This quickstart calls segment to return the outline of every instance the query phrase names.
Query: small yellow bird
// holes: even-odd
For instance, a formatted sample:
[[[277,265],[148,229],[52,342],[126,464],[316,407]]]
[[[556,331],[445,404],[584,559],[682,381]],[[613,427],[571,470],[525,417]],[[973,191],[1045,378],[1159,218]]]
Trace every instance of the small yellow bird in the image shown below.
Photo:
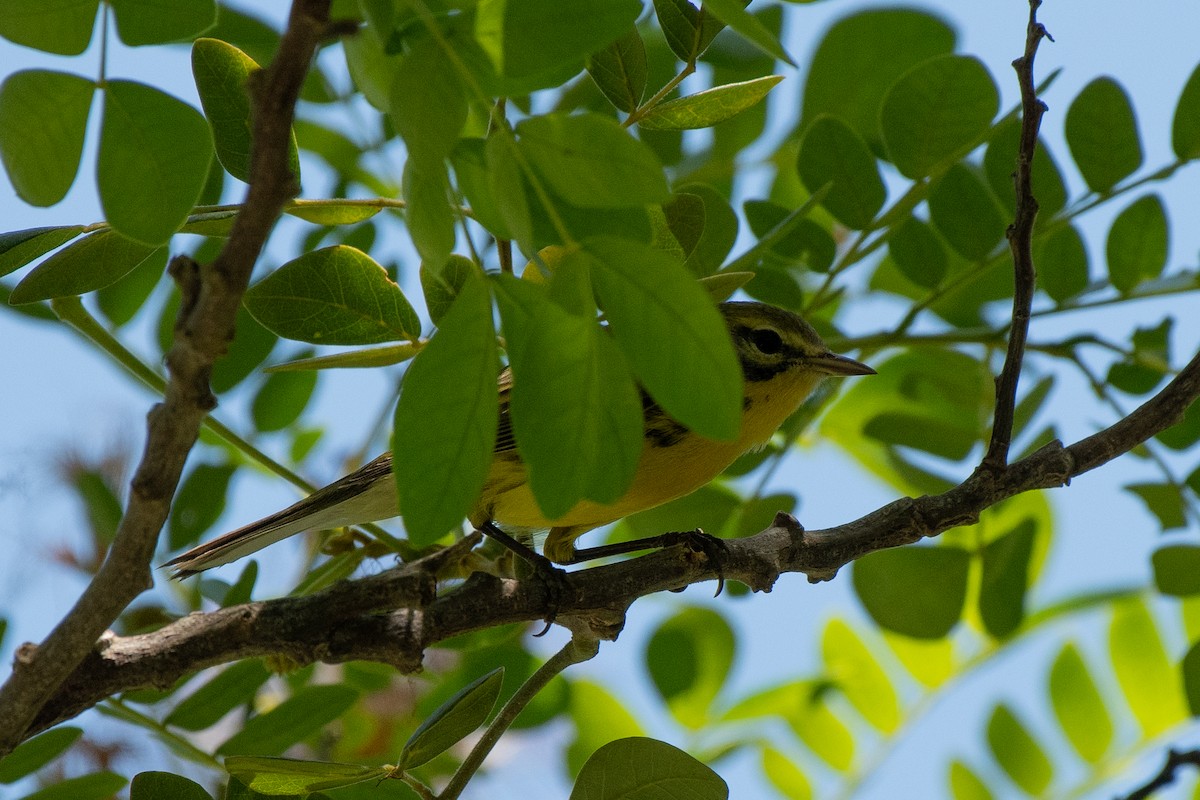
[[[583,500],[564,515],[550,520],[539,511],[515,445],[507,408],[512,375],[506,368],[499,378],[500,423],[489,477],[468,519],[478,530],[498,526],[549,531],[543,550],[549,560],[566,565],[581,560],[573,542],[585,532],[687,494],[710,482],[743,453],[765,443],[826,376],[874,375],[872,367],[830,351],[813,328],[797,314],[757,302],[727,302],[720,305],[743,370],[745,392],[740,436],[734,441],[714,441],[689,431],[644,395],[644,427],[642,452],[630,487],[621,498],[609,505]],[[392,471],[392,453],[385,453],[360,469],[283,510],[199,546],[164,564],[175,569],[174,577],[184,577],[231,562],[304,530],[342,527],[395,517],[400,513]]]

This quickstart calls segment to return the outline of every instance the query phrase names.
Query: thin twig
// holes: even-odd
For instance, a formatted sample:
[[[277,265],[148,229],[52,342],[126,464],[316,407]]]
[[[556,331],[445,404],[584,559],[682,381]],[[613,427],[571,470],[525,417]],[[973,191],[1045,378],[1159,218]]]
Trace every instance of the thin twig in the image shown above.
[[[1167,759],[1159,773],[1148,782],[1122,798],[1117,800],[1146,800],[1152,796],[1154,792],[1173,783],[1176,777],[1176,773],[1181,766],[1188,765],[1200,767],[1200,748],[1187,751],[1178,751],[1172,748],[1168,750]]]

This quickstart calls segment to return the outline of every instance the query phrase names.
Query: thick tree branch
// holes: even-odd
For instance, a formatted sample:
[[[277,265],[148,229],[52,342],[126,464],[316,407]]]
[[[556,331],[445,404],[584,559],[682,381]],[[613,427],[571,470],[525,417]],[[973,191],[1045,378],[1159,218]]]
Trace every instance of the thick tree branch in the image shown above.
[[[1007,463],[1012,434],[1018,384],[1028,332],[1033,297],[1036,287],[1036,273],[1032,257],[1033,230],[1039,207],[1032,191],[1031,176],[1040,125],[1046,106],[1037,96],[1033,75],[1034,60],[1039,43],[1048,34],[1035,17],[1042,0],[1029,0],[1030,9],[1024,55],[1013,62],[1020,86],[1022,101],[1022,121],[1014,180],[1016,207],[1014,221],[1006,231],[1014,264],[1014,292],[1010,333],[1005,362],[996,383],[996,402],[991,440],[981,464],[982,468],[995,470]]]
[[[162,402],[149,411],[145,451],[132,481],[128,506],[103,566],[70,611],[40,645],[25,644],[17,651],[12,674],[0,690],[0,757],[22,740],[29,725],[67,677],[78,670],[107,628],[138,594],[152,585],[150,563],[186,459],[206,414],[216,405],[208,383],[213,363],[222,355],[233,336],[237,310],[254,265],[283,206],[297,193],[296,177],[289,171],[287,155],[295,104],[309,64],[320,41],[329,34],[329,0],[296,0],[275,61],[261,75],[254,89],[256,103],[250,183],[244,204],[223,250],[214,263],[203,268],[187,257],[175,257],[169,269],[181,292],[181,308],[166,362],[171,375]]]
[[[373,660],[391,664],[406,672],[419,669],[425,649],[453,636],[500,625],[541,620],[550,599],[538,581],[513,581],[476,573],[462,585],[428,603],[432,581],[441,561],[422,560],[369,578],[339,583],[319,595],[254,603],[190,616],[147,635],[107,638],[79,665],[38,717],[32,733],[69,718],[116,692],[151,686],[166,687],[193,671],[241,658],[283,654],[297,662]],[[848,562],[876,550],[908,544],[975,521],[983,510],[1022,492],[1066,485],[1070,479],[1110,461],[1179,421],[1187,407],[1200,396],[1200,353],[1164,389],[1121,421],[1066,448],[1057,441],[997,471],[980,470],[944,494],[897,500],[853,522],[827,530],[806,531],[789,516],[780,514],[773,526],[749,538],[728,541],[720,570],[727,580],[737,580],[757,591],[769,591],[780,575],[793,572],[807,573],[810,581],[828,580]],[[561,621],[576,630],[585,625],[598,638],[613,639],[621,631],[625,611],[638,597],[717,578],[717,568],[700,554],[677,547],[623,562],[569,573],[567,593],[556,601]]]

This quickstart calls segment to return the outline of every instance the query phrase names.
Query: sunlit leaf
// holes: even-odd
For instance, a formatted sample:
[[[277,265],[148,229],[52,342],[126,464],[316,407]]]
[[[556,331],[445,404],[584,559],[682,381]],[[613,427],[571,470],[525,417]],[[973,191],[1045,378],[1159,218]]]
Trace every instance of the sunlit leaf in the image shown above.
[[[733,117],[763,100],[767,94],[784,77],[772,75],[732,84],[727,84],[659,104],[638,121],[638,127],[649,130],[681,130],[711,127]]]
[[[987,724],[987,740],[993,755],[1008,777],[1028,794],[1036,796],[1041,795],[1051,784],[1053,777],[1053,766],[1042,747],[1018,717],[1005,705],[999,705],[994,710]]]
[[[651,800],[663,797],[686,797],[692,800],[725,800],[728,796],[728,785],[710,768],[681,750],[661,741],[640,737],[632,737],[614,741],[602,747],[591,756],[580,771],[569,800]]]
[[[1146,606],[1139,602],[1127,602],[1115,606],[1109,632],[1109,653],[1117,679],[1134,715],[1146,736],[1156,736],[1187,716],[1176,670],[1172,667],[1154,620]]]
[[[947,635],[960,618],[965,598],[970,555],[958,548],[910,546],[871,553],[855,562],[853,572],[854,589],[867,611],[877,623],[890,630],[917,638],[934,639]]]
[[[1060,652],[1053,664],[1049,677],[1049,693],[1052,706],[1060,726],[1077,753],[1090,763],[1097,763],[1105,754],[1112,742],[1114,730],[1112,721],[1099,690],[1078,650],[1068,643]]]
[[[1090,189],[1099,193],[1107,193],[1120,181],[1132,174],[1142,164],[1143,154],[1132,105],[1123,88],[1111,77],[1099,77],[1090,82],[1074,99],[1067,111],[1065,121],[1065,135],[1071,154]]]
[[[504,673],[503,668],[497,668],[467,685],[423,721],[406,743],[400,757],[399,764],[404,769],[415,768],[444,752],[480,726],[486,720],[494,706],[502,685]]]
[[[10,74],[0,86],[0,158],[19,197],[34,206],[50,206],[62,200],[74,182],[79,166],[95,85],[93,81],[71,74],[41,70],[26,70]],[[7,8],[0,18],[12,15],[13,11]]]

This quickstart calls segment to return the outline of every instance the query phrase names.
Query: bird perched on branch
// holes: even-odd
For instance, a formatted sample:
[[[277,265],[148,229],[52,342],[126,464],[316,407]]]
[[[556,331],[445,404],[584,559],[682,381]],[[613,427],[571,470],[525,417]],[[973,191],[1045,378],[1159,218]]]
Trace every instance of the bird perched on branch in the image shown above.
[[[735,441],[717,441],[697,435],[670,417],[644,393],[643,447],[632,482],[622,497],[607,505],[583,499],[563,516],[548,520],[540,511],[515,444],[507,410],[512,378],[507,368],[499,377],[500,423],[488,478],[468,518],[477,529],[502,536],[503,528],[549,530],[542,550],[552,562],[568,564],[616,552],[627,552],[652,546],[649,540],[577,551],[574,541],[588,531],[687,494],[708,483],[745,452],[766,442],[826,376],[874,375],[871,367],[830,351],[813,328],[797,314],[758,302],[727,302],[720,305],[745,377],[741,430]],[[366,465],[283,510],[192,549],[164,564],[182,578],[236,560],[305,530],[334,528],[386,519],[400,514],[392,471],[392,454],[387,452]]]

